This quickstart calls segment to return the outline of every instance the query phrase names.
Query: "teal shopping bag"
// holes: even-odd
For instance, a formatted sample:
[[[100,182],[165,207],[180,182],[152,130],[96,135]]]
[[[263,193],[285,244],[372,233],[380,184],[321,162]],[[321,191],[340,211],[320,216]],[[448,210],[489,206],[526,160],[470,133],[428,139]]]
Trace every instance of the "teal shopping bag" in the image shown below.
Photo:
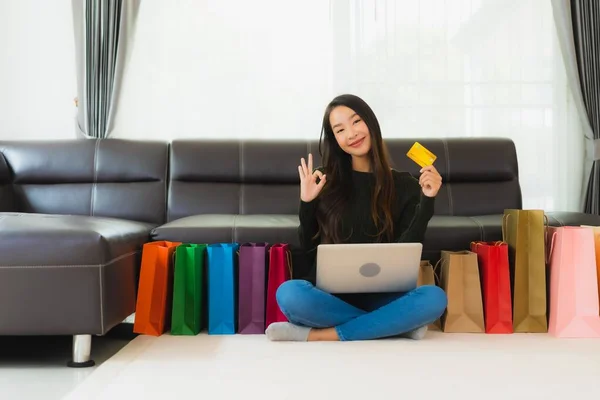
[[[217,244],[210,244],[207,248],[208,301],[208,333],[216,335],[236,334],[237,273],[237,265],[238,257],[237,252],[239,247],[239,243],[221,243]]]
[[[171,333],[173,335],[196,335],[202,330],[202,304],[204,264],[207,244],[183,244],[177,247],[175,254],[175,262]]]

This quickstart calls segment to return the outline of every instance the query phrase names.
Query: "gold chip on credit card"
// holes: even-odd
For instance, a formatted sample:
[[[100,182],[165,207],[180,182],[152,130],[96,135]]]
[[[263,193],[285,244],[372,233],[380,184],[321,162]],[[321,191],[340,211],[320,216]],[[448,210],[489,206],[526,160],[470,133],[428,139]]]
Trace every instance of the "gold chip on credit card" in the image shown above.
[[[433,164],[437,157],[419,143],[416,141],[407,154],[408,157],[420,166],[423,167],[429,166]]]

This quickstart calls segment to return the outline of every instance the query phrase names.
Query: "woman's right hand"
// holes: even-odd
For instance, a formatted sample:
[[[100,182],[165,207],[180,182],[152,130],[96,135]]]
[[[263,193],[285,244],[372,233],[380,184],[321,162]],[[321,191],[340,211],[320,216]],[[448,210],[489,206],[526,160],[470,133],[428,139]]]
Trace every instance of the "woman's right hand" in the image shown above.
[[[310,202],[316,198],[321,191],[326,182],[326,175],[317,169],[313,172],[313,163],[312,154],[309,153],[308,158],[308,166],[306,163],[304,158],[301,158],[301,164],[298,168],[300,179],[300,196],[302,201],[306,202]],[[321,180],[317,185],[317,176]]]

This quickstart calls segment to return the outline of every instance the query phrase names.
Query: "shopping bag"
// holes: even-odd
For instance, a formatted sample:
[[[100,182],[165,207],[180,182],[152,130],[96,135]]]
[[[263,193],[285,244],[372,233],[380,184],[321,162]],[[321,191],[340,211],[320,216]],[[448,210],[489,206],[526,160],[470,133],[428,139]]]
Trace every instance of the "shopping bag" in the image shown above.
[[[429,260],[422,260],[420,263],[420,268],[417,283],[417,287],[427,285],[437,285],[436,280],[434,269],[432,265]],[[427,328],[434,331],[441,331],[441,320],[439,317],[435,322],[431,323]]]
[[[174,282],[173,293],[173,301],[171,331],[171,335],[196,335],[202,330],[202,307],[204,263],[207,244],[183,244],[177,247],[175,254]]]
[[[600,337],[600,314],[598,294],[598,287],[593,229],[585,227],[566,226],[564,227],[548,227],[547,233],[550,285],[549,333],[556,337],[582,338]]]
[[[237,264],[238,260],[237,253],[239,246],[237,243],[221,243],[217,244],[210,244],[207,248],[208,294],[208,334],[217,335],[236,334],[236,319],[237,303],[236,299],[237,289]]]
[[[156,336],[160,336],[170,324],[173,277],[172,273],[173,267],[173,253],[180,242],[158,241],[144,244],[143,247],[135,317],[133,330],[135,333]]]
[[[238,311],[238,333],[243,334],[263,334],[265,331],[265,311],[266,277],[267,253],[268,243],[244,243],[239,250]]]
[[[514,332],[547,333],[547,298],[545,248],[545,216],[543,210],[530,210],[508,209],[504,211],[502,231],[503,235],[503,241],[507,243],[509,248],[509,261],[511,276],[511,285],[513,300],[513,326]]]
[[[595,257],[597,276],[597,283],[599,290],[599,298],[600,296],[600,227],[594,226],[588,226],[582,225],[582,227],[586,227],[592,229],[594,235],[595,251]]]
[[[477,254],[469,251],[441,251],[441,266],[441,287],[446,293],[448,300],[448,305],[442,316],[442,327],[444,332],[460,333],[483,333],[485,329],[479,270],[477,260]]]
[[[276,292],[280,285],[286,281],[291,279],[292,273],[292,269],[291,252],[287,243],[280,243],[272,245],[269,251],[268,286],[267,288],[266,311],[266,324],[267,328],[272,322],[287,322],[287,319],[278,306],[276,298]]]
[[[504,334],[513,333],[512,312],[512,299],[510,285],[510,277],[508,251],[508,245],[503,242],[486,242],[478,241],[471,243],[471,251],[477,254],[481,281],[482,295],[484,308],[485,326],[485,332],[492,334]]]

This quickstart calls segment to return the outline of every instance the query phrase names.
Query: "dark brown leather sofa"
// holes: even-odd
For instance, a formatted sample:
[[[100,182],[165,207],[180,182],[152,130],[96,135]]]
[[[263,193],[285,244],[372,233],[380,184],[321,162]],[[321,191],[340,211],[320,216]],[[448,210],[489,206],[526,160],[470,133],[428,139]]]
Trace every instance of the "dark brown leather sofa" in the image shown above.
[[[75,140],[46,142],[0,142],[0,335],[74,335],[72,367],[94,365],[90,359],[91,335],[103,335],[134,312],[141,245],[150,240],[151,229],[164,222],[167,185],[168,143],[114,140]]]
[[[103,335],[134,312],[141,246],[149,240],[167,240],[200,243],[261,241],[291,243],[294,254],[294,277],[303,277],[308,273],[306,259],[298,247],[297,229],[298,225],[299,183],[297,168],[300,159],[312,151],[317,166],[320,160],[317,141],[252,141],[176,140],[171,143],[107,139],[40,142],[0,142],[0,335],[74,335],[72,366],[94,365],[90,359],[91,335]],[[522,207],[516,152],[512,140],[498,138],[418,140],[438,156],[436,165],[444,180],[425,239],[423,258],[436,262],[441,250],[466,250],[472,240],[500,240],[503,209]],[[409,171],[417,177],[419,167],[405,156],[414,139],[392,139],[387,142],[396,169]],[[600,225],[600,216],[563,212],[548,213],[550,225]]]

